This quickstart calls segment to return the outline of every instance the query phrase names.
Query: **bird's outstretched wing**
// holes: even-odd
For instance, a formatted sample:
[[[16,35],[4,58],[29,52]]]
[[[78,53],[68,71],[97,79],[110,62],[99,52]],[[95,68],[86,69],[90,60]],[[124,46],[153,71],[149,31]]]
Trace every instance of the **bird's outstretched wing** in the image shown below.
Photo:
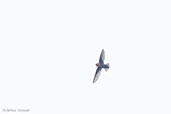
[[[98,67],[96,70],[95,77],[94,75],[93,83],[95,83],[98,79],[101,73],[101,69],[103,68]]]
[[[104,62],[105,57],[105,53],[104,49],[102,49],[99,60],[99,63],[103,64]]]

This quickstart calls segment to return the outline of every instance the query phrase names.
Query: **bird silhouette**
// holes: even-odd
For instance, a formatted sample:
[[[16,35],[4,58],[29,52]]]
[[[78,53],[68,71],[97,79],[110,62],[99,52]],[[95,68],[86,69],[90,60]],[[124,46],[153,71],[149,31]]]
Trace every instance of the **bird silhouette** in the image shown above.
[[[104,49],[102,49],[99,60],[99,63],[96,63],[97,68],[95,74],[93,81],[94,84],[98,79],[101,73],[102,68],[104,68],[106,72],[108,70],[110,66],[109,67],[109,63],[105,64],[104,65],[105,53]]]

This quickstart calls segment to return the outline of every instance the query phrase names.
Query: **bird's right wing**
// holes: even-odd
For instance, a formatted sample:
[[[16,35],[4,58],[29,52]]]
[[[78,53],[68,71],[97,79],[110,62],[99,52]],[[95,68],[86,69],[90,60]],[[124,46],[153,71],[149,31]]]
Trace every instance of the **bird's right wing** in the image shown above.
[[[103,64],[103,62],[105,58],[105,53],[104,49],[102,49],[99,60],[100,61],[98,62]]]
[[[96,70],[95,77],[94,75],[93,83],[95,83],[98,79],[101,73],[101,69],[103,68],[98,67]]]

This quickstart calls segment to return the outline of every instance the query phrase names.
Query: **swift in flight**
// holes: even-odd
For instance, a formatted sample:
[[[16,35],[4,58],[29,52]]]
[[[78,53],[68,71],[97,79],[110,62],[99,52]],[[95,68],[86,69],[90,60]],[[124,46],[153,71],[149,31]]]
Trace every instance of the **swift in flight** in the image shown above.
[[[94,84],[98,79],[101,73],[102,68],[104,68],[106,72],[108,70],[110,66],[109,67],[109,63],[105,64],[104,65],[105,54],[104,49],[102,49],[99,60],[99,63],[96,63],[97,68],[96,71],[93,81]]]

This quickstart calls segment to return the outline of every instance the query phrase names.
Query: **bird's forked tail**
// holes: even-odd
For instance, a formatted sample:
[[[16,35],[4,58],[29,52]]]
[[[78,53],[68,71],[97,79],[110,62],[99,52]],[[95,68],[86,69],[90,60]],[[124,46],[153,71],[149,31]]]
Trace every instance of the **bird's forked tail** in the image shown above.
[[[105,71],[109,71],[108,70],[110,66],[108,62],[106,65]]]

